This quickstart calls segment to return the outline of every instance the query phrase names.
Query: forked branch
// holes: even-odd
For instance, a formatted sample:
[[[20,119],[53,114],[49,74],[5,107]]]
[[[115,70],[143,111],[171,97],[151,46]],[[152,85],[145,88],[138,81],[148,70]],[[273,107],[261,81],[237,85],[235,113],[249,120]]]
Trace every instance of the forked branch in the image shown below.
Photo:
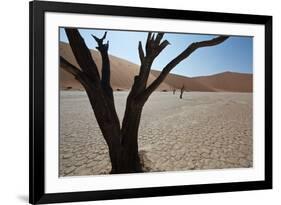
[[[101,85],[106,94],[113,99],[113,92],[112,88],[110,84],[110,63],[108,54],[109,42],[108,40],[107,43],[102,42],[105,40],[107,33],[108,32],[105,32],[102,38],[99,38],[94,35],[91,36],[95,39],[96,43],[97,41],[98,46],[96,47],[100,53],[102,58],[102,72]]]
[[[146,99],[150,96],[153,91],[157,89],[157,87],[161,84],[172,69],[182,61],[191,55],[196,49],[204,47],[214,46],[219,44],[223,42],[228,38],[230,38],[227,36],[220,36],[206,41],[196,42],[191,44],[181,53],[175,58],[166,65],[163,69],[160,74],[153,82],[150,86],[149,85],[145,91],[144,90],[143,97]]]
[[[145,54],[144,52],[141,41],[139,42],[138,46],[139,56],[141,63],[139,75],[135,77],[135,80],[132,91],[135,95],[143,91],[146,87],[147,82],[151,68],[152,64],[154,60],[160,53],[160,52],[170,43],[166,40],[162,42],[161,41],[164,35],[164,33],[152,34],[154,33],[149,32],[147,38],[145,48]]]
[[[107,32],[105,32],[102,38],[99,38],[92,34],[93,39],[94,38],[98,45],[96,48],[101,52],[105,52],[103,51],[107,52],[108,50],[109,45],[109,41],[108,40],[106,44],[103,43],[103,42],[105,39],[107,35]]]

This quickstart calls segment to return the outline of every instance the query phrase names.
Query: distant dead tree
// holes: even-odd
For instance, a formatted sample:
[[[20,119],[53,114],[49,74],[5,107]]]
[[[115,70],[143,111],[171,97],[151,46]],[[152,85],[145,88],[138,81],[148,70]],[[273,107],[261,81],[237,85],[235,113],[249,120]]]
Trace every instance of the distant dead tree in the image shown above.
[[[185,87],[184,86],[184,84],[180,90],[180,98],[181,100],[184,92]]]
[[[176,89],[174,87],[173,91],[173,95],[175,95]]]
[[[169,43],[167,40],[161,41],[163,37],[164,33],[148,33],[144,51],[141,41],[138,46],[139,57],[141,62],[139,73],[135,77],[132,87],[127,98],[125,112],[121,126],[118,118],[114,102],[113,91],[110,82],[110,62],[108,54],[109,42],[104,43],[107,32],[100,38],[93,36],[98,46],[96,47],[102,58],[102,69],[100,77],[97,66],[91,55],[91,54],[78,30],[73,28],[66,28],[65,30],[73,53],[81,69],[79,69],[62,57],[60,57],[60,63],[63,69],[72,74],[83,86],[87,94],[94,113],[104,138],[108,146],[111,163],[111,173],[127,173],[142,172],[142,169],[138,152],[138,132],[143,106],[150,96],[164,80],[171,70],[182,61],[192,54],[195,50],[199,48],[218,45],[226,40],[229,36],[220,36],[210,40],[192,43],[183,51],[166,65],[162,70],[159,76],[147,87],[147,83],[153,61],[163,50]]]

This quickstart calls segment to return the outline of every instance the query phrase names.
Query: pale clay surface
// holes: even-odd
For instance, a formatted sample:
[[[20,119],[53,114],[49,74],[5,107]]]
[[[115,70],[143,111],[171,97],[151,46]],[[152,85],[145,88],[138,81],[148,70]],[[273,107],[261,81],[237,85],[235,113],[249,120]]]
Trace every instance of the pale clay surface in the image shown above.
[[[252,167],[252,93],[185,92],[181,101],[179,98],[179,91],[174,95],[170,92],[154,92],[145,105],[142,116],[139,131],[139,147],[141,159],[144,164],[144,171],[172,171],[204,169],[238,168],[242,168]],[[60,106],[60,166],[59,175],[62,176],[108,174],[110,171],[110,164],[107,147],[96,121],[87,97],[85,93],[80,91],[61,91]],[[115,92],[115,103],[119,118],[123,117],[126,99],[128,92]]]

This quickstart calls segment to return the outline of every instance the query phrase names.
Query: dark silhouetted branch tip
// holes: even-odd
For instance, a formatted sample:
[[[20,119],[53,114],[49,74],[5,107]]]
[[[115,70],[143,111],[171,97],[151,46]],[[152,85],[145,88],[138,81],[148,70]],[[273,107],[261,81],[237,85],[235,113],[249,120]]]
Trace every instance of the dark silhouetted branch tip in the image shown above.
[[[99,38],[92,34],[91,35],[95,40],[97,42],[98,46],[95,48],[97,49],[101,52],[104,52],[108,50],[109,46],[109,41],[106,42],[108,43],[103,43],[103,42],[105,39],[107,35],[107,32],[105,32],[102,38]]]
[[[142,44],[140,40],[138,46],[139,55],[141,63],[145,62],[144,61],[144,52],[142,48]]]
[[[97,42],[100,40],[95,36],[92,34],[91,35],[95,40]]]
[[[148,32],[147,41],[150,41],[151,40],[152,32]]]
[[[104,40],[105,39],[107,35],[107,31],[106,31],[101,39],[102,40]]]
[[[165,33],[161,32],[157,34],[155,41],[156,44],[159,45],[164,35],[164,34]]]
[[[159,54],[166,46],[170,45],[169,41],[166,40],[162,42],[159,46]]]
[[[153,33],[152,32],[151,39],[149,40],[154,41],[154,38],[155,34]]]
[[[98,37],[92,34],[91,35],[95,40],[98,44],[99,47],[101,47],[106,44],[103,44],[103,42],[105,39],[107,35],[107,32],[105,32],[102,38],[98,38]]]
[[[212,46],[217,45],[223,42],[230,37],[228,36],[220,36],[216,37],[210,40],[193,43],[196,44],[193,46],[200,48],[198,47]]]

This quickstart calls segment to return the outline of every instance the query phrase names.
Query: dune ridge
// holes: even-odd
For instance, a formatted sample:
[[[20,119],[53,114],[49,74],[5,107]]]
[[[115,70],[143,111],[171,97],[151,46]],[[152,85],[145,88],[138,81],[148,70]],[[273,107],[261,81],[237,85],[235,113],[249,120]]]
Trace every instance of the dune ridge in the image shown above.
[[[231,72],[224,72],[213,75],[197,77],[188,77],[175,74],[169,74],[161,85],[156,89],[159,91],[170,91],[175,89],[178,90],[184,85],[186,91],[218,92],[253,92],[253,78],[252,74],[248,74]],[[111,71],[111,85],[114,90],[129,90],[133,83],[134,76],[138,74],[139,70],[139,65],[133,63],[123,59],[110,55]],[[60,89],[65,90],[84,90],[83,86],[70,74],[60,67]],[[76,61],[69,44],[60,41],[59,48],[60,55],[66,59],[71,63],[77,67],[80,68]],[[92,56],[96,63],[98,67],[99,72],[101,75],[101,58],[98,52],[92,49],[91,52]],[[160,73],[160,71],[155,70],[151,70],[148,80],[148,85],[151,84]]]

